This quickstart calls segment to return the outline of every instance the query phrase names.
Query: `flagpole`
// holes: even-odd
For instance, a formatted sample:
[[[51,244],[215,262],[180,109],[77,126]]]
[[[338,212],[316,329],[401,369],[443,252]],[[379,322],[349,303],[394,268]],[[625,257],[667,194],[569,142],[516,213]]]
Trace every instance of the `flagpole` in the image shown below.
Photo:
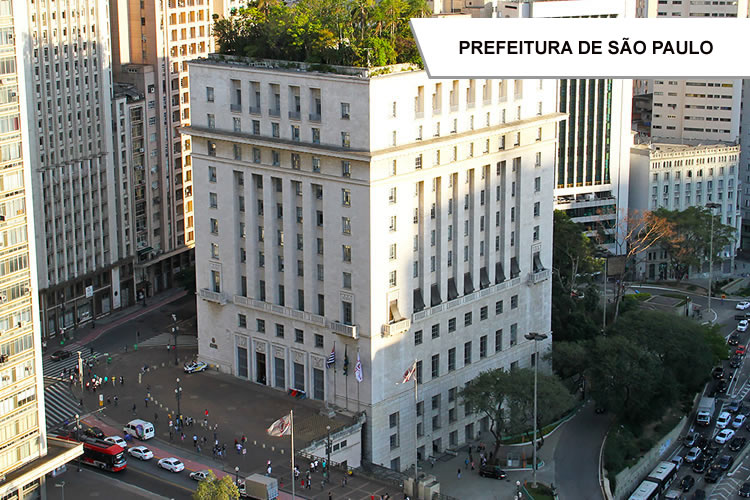
[[[290,415],[291,437],[291,465],[292,471],[291,469],[292,487],[292,500],[296,499],[295,498],[295,481],[296,483],[295,474],[295,463],[294,440],[294,431],[293,414],[293,410],[290,410]]]
[[[357,413],[361,412],[360,411],[360,381],[361,380],[357,379]],[[357,369],[361,370],[361,365],[359,347],[357,349],[357,365],[355,365],[355,379],[357,376]]]

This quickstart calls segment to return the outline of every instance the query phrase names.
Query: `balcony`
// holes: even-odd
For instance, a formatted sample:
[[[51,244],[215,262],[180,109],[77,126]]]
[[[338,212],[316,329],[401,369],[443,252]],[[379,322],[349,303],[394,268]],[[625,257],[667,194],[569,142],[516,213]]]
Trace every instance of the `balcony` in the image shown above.
[[[457,112],[459,108],[459,105],[457,104],[451,104],[450,107],[450,112]]]
[[[220,305],[225,305],[227,301],[225,297],[222,293],[213,291],[204,288],[199,290],[199,297],[205,300],[210,301],[216,303]]]
[[[346,336],[353,339],[358,339],[357,327],[353,325],[346,325],[339,322],[327,321],[327,328],[337,334],[341,335]]]
[[[314,122],[321,122],[321,114],[319,113],[310,113],[309,116],[309,121]]]
[[[249,113],[252,114],[257,115],[261,115],[261,111],[260,106],[250,106],[249,109]]]
[[[232,103],[234,104],[230,104],[230,110],[233,112],[241,112],[241,104],[236,104]]]
[[[294,120],[298,120],[298,122],[301,118],[301,113],[298,111],[289,111],[288,113],[289,119]]]
[[[275,117],[280,117],[280,108],[275,109],[271,108],[269,108],[269,115]]]
[[[389,336],[397,335],[406,332],[410,328],[411,324],[411,320],[408,318],[388,324],[383,324],[381,332],[384,337]]]
[[[415,119],[423,119],[424,117],[424,111],[415,111]]]
[[[543,269],[543,270],[536,272],[529,273],[528,278],[528,284],[532,285],[533,284],[537,284],[546,280],[550,278],[551,272],[549,269]]]

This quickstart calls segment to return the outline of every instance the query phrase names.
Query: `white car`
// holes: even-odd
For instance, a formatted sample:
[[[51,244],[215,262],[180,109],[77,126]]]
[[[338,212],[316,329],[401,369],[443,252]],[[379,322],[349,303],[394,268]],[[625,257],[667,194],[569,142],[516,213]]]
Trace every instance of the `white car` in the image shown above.
[[[200,361],[192,361],[184,365],[184,369],[185,373],[195,373],[205,371],[208,367],[207,363]]]
[[[743,332],[747,331],[748,327],[748,320],[741,320],[738,324],[737,326],[737,330],[741,332]]]
[[[199,471],[191,472],[189,476],[190,476],[190,478],[200,482],[201,481],[205,480],[209,475],[210,471],[208,470],[201,470]]]
[[[717,428],[722,429],[726,427],[731,421],[732,417],[731,413],[724,411],[717,417],[716,424]]]
[[[730,440],[735,435],[736,431],[729,429],[724,429],[716,435],[715,440],[718,444],[723,444]]]
[[[144,461],[149,460],[153,458],[153,452],[144,446],[137,446],[128,450],[129,454],[134,457]]]
[[[744,310],[750,308],[750,302],[746,301],[742,301],[737,304],[736,307],[737,310]]]
[[[699,458],[702,452],[701,448],[697,447],[692,447],[686,455],[685,457],[685,461],[689,463],[692,463]]]
[[[118,436],[109,436],[111,437],[106,437],[104,440],[108,442],[112,443],[121,447],[125,450],[128,446],[127,442],[122,438]]]
[[[184,465],[179,459],[172,457],[167,458],[163,458],[158,461],[158,466],[163,468],[172,472],[178,473],[184,470]]]
[[[732,422],[732,427],[736,429],[737,429],[741,428],[744,424],[746,420],[746,415],[741,414],[737,414],[734,418]]]

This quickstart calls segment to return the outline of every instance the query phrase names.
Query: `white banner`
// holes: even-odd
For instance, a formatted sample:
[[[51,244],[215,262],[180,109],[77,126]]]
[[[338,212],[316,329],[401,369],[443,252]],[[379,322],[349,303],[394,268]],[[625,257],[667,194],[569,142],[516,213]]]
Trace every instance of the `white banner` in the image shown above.
[[[750,45],[750,19],[726,18],[649,18],[508,18],[476,19],[465,17],[448,18],[413,18],[411,25],[428,74],[432,78],[610,78],[688,77],[731,78],[750,77],[750,59],[743,53]]]

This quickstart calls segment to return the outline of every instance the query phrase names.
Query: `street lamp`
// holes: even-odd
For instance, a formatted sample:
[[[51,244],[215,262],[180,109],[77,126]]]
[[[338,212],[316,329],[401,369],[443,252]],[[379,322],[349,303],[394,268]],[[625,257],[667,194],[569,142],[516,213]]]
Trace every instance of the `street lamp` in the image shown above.
[[[525,335],[526,340],[534,341],[535,348],[534,365],[534,410],[533,445],[533,488],[537,489],[537,479],[536,475],[537,469],[537,443],[538,409],[537,405],[538,377],[538,367],[539,363],[538,354],[538,342],[547,339],[549,335],[531,332]]]
[[[235,484],[239,484],[239,470],[240,470],[239,466],[235,466]]]
[[[328,475],[327,471],[329,470],[331,466],[330,462],[331,458],[332,444],[330,434],[331,427],[328,424],[326,427],[327,432],[326,449],[326,468],[325,466],[326,479]]]
[[[175,360],[174,362],[176,367],[178,365],[177,348],[177,338],[179,327],[178,329],[177,322],[177,318],[175,314],[171,315],[173,322],[172,333],[174,337],[174,344],[173,348],[174,352]]]
[[[181,411],[180,402],[181,398],[182,388],[180,385],[180,380],[179,376],[176,380],[177,385],[175,389],[174,390],[177,403],[177,421],[179,422],[180,426],[181,427],[182,427],[181,418]]]
[[[721,208],[721,204],[710,202],[705,205],[710,211],[711,220],[710,237],[709,264],[709,274],[708,297],[708,309],[709,315],[712,311],[711,307],[712,289],[713,261],[713,248],[714,218],[713,209],[717,208]],[[714,322],[710,319],[711,323]]]

